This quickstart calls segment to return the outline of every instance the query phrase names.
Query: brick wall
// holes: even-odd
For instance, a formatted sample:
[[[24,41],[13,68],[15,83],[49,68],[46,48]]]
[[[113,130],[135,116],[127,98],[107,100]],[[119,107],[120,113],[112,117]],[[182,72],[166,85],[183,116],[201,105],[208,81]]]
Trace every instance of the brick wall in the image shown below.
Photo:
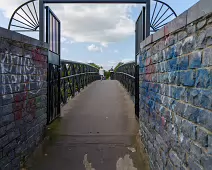
[[[2,28],[0,28],[0,169],[19,169],[21,161],[24,161],[27,156],[31,153],[41,140],[43,135],[43,131],[46,124],[47,88],[47,58],[48,50],[46,44],[42,44],[36,40]]]
[[[154,34],[148,37],[145,41],[141,42],[140,69],[140,132],[142,141],[149,156],[151,169],[165,169],[169,170],[173,169],[210,170],[212,169],[212,13],[212,2],[202,0],[184,13]],[[198,16],[193,14],[199,13]],[[200,12],[205,11],[205,13]]]

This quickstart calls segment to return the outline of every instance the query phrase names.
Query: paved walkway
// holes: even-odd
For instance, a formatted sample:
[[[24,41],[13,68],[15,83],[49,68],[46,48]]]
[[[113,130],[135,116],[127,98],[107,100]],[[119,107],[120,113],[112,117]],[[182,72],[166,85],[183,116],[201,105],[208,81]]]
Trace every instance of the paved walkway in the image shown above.
[[[144,155],[140,154],[139,150],[136,144],[136,135],[138,132],[138,124],[134,115],[134,106],[128,95],[121,85],[117,81],[109,80],[104,81],[98,81],[93,83],[87,87],[77,96],[62,108],[62,118],[51,125],[49,129],[48,135],[50,135],[50,141],[44,148],[41,154],[35,155],[29,169],[42,170],[144,170],[148,169],[147,166]]]

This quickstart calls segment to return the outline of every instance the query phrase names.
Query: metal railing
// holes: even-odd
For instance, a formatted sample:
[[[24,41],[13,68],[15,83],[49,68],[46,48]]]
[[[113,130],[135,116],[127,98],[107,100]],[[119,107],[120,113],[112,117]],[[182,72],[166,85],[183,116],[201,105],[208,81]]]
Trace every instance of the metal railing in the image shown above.
[[[61,60],[61,77],[60,81],[61,97],[61,103],[63,104],[67,103],[68,99],[75,96],[76,92],[78,92],[86,86],[94,81],[99,79],[98,70],[99,72],[98,68],[92,66],[87,64],[78,62],[63,60]]]
[[[119,81],[128,91],[132,96],[135,96],[135,62],[133,61],[134,62],[129,62],[122,65],[118,67],[115,73],[115,79]]]

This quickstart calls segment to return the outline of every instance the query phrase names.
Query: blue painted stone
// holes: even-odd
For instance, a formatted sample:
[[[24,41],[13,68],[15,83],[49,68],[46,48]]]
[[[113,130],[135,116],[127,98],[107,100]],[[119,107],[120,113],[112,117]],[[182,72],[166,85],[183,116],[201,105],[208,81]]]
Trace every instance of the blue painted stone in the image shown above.
[[[193,76],[194,72],[192,71],[184,71],[186,72],[181,72],[180,75],[180,81],[182,85],[187,86],[194,86],[195,83],[194,78],[194,74]]]
[[[171,88],[171,97],[175,99],[176,99],[176,88],[177,87],[173,86]]]
[[[196,89],[190,89],[189,94],[188,100],[189,102],[190,103],[196,106],[200,106],[199,98],[200,94],[199,96],[200,90]]]
[[[212,91],[210,90],[201,90],[200,93],[201,94],[199,98],[200,101],[199,102],[201,107],[212,110]]]
[[[178,70],[187,70],[188,68],[189,63],[188,56],[186,56],[178,58]]]
[[[201,60],[202,62],[201,52],[196,52],[196,53],[189,55],[189,68],[197,68],[201,67]]]
[[[207,129],[211,131],[212,131],[212,123],[211,125],[212,119],[212,111],[206,110],[201,110],[199,113],[199,115],[197,119],[197,123],[203,126]]]
[[[184,111],[182,116],[193,122],[197,123],[198,118],[200,110],[199,109],[189,105],[188,107],[187,105],[187,109],[184,110],[186,111]]]
[[[208,88],[210,84],[211,78],[209,70],[205,69],[200,69],[202,70],[198,70],[197,73],[196,79],[195,86],[201,88]]]
[[[177,58],[175,58],[169,61],[169,66],[171,71],[176,71],[177,69]]]
[[[176,94],[175,99],[179,100],[183,91],[183,87],[177,87],[176,90]]]

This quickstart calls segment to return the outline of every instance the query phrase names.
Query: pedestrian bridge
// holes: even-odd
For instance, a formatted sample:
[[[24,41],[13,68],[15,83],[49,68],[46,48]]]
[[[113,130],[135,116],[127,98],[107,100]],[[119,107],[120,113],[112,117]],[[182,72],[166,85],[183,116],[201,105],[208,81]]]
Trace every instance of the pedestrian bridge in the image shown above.
[[[74,98],[70,100],[61,108],[61,117],[52,123],[47,129],[47,136],[49,137],[37,152],[28,164],[27,166],[37,170],[56,169],[71,170],[69,169],[78,170],[123,170],[127,168],[131,170],[141,169],[144,170],[149,168],[144,153],[142,153],[142,149],[138,144],[137,138],[139,126],[134,113],[134,104],[129,94],[117,80],[97,80],[89,85]]]
[[[115,71],[113,80],[99,81],[98,68],[82,63],[60,60],[59,43],[50,43],[51,37],[46,37],[47,43],[17,33],[0,27],[0,170],[10,169],[15,170],[23,169],[46,170],[144,170],[149,168],[153,170],[191,169],[212,170],[212,164],[212,54],[212,2],[207,0],[201,0],[178,17],[166,24],[162,24],[159,29],[158,24],[162,22],[153,19],[153,25],[157,32],[147,37],[143,27],[136,30],[136,36],[147,39],[137,39],[136,44],[136,64],[133,62],[122,65]],[[23,11],[23,5],[28,9],[27,3],[32,3],[36,0],[31,0],[17,8]],[[156,0],[153,16],[158,3],[162,3],[159,12],[164,5],[163,1]],[[53,16],[56,22],[57,18],[47,6],[47,14]],[[39,32],[43,31],[43,22],[39,22]],[[16,19],[12,17],[9,25],[13,26]],[[139,20],[143,22],[144,12]],[[44,34],[39,34],[42,38]],[[44,2],[53,2],[48,0]]]

